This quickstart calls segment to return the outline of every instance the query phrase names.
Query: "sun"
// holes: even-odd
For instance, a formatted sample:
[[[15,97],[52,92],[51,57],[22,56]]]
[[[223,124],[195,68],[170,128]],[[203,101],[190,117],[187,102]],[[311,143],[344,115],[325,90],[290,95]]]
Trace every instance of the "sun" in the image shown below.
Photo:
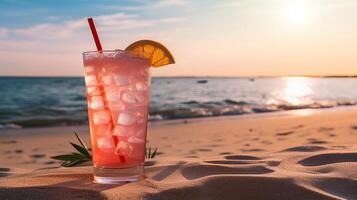
[[[294,0],[296,1],[291,1],[287,2],[283,9],[284,11],[284,17],[288,24],[295,25],[301,25],[309,23],[312,19],[312,14],[311,5],[308,4],[308,2],[299,0]]]

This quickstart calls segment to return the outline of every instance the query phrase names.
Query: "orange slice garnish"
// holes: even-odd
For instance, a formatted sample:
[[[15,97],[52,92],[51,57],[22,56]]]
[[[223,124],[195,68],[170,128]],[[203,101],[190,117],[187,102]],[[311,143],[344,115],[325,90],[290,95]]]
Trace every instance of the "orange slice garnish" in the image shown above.
[[[125,50],[128,51],[134,52],[135,54],[142,55],[146,58],[148,58],[151,62],[151,66],[155,67],[159,67],[175,63],[175,61],[172,55],[166,47],[159,43],[151,40],[142,40],[135,42],[127,47]]]

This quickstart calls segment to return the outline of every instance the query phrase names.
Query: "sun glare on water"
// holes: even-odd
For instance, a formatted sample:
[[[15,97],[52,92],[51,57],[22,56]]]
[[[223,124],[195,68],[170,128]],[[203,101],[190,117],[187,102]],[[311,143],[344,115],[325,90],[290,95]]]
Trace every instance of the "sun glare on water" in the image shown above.
[[[300,77],[286,77],[288,78],[283,78],[283,85],[273,92],[273,98],[270,99],[266,102],[269,104],[285,104],[293,106],[300,106],[309,104],[313,103],[310,97],[313,93],[313,91],[311,87],[311,83],[308,78]]]
[[[313,92],[310,86],[310,83],[308,79],[303,77],[288,77],[290,78],[286,78],[285,85],[285,87],[282,94],[281,99],[292,105],[301,105],[308,102],[309,100],[309,95]]]

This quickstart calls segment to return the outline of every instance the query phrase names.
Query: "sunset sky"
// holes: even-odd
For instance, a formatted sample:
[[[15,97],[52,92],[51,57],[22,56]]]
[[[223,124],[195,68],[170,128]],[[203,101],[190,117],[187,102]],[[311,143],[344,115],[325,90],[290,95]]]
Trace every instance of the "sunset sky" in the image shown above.
[[[49,0],[0,0],[0,75],[53,76],[81,76],[83,69],[81,52],[96,49],[85,20],[89,15],[95,19],[98,31],[105,49],[122,49],[136,40],[145,39],[157,40],[167,46],[175,57],[177,64],[153,70],[155,76],[235,76],[308,75],[338,75],[357,74],[357,0],[203,0],[199,1],[177,0],[133,0],[129,1],[105,0],[98,1],[66,0],[59,1]]]

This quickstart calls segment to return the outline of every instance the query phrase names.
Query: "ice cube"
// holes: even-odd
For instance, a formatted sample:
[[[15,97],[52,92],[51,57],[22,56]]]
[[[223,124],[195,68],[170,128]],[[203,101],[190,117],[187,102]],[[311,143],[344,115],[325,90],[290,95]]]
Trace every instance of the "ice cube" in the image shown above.
[[[107,98],[108,101],[113,102],[121,100],[120,99],[120,94],[116,92],[112,93],[108,93],[106,94]]]
[[[143,123],[147,122],[147,115],[141,113],[137,115],[137,119],[138,123]]]
[[[99,87],[95,86],[89,86],[91,87],[87,87],[87,94],[90,96],[101,95],[101,91]]]
[[[103,110],[105,107],[103,98],[100,96],[93,96],[91,99],[91,105],[90,107],[95,110]]]
[[[87,74],[95,72],[95,67],[93,66],[85,66],[85,71]]]
[[[146,130],[145,128],[141,128],[143,129],[136,130],[134,135],[137,137],[142,138],[146,137],[145,136]]]
[[[112,129],[110,124],[105,124],[101,125],[97,125],[96,128],[97,129],[96,132],[97,135],[102,135],[111,136]]]
[[[107,101],[111,102],[115,102],[120,100],[120,94],[116,87],[105,87],[105,90]]]
[[[129,93],[124,93],[122,99],[124,102],[133,104],[137,102],[136,101],[135,96],[134,96]]]
[[[142,123],[146,122],[148,117],[147,114],[147,108],[144,106],[138,106],[130,110],[135,114],[136,118],[136,119],[138,123]]]
[[[138,137],[132,136],[128,139],[129,144],[130,143],[137,144],[143,143],[146,141],[143,139]]]
[[[93,114],[93,120],[94,124],[98,125],[101,124],[105,124],[110,122],[110,115],[109,111],[105,110],[101,110],[103,111],[95,111]]]
[[[110,85],[114,84],[112,77],[113,76],[107,75],[105,76],[103,76],[103,84],[106,85]]]
[[[129,137],[131,133],[131,129],[130,128],[125,126],[117,125],[114,130],[113,135],[115,135],[121,137]]]
[[[150,72],[150,66],[149,68],[145,68],[141,70],[139,70],[138,74],[144,76],[148,76]]]
[[[118,124],[125,125],[131,125],[135,123],[136,119],[134,115],[129,113],[120,113],[118,120]]]
[[[126,107],[125,104],[120,101],[113,101],[110,105],[110,109],[114,111],[120,111],[125,110]]]
[[[121,155],[126,155],[130,154],[133,148],[128,142],[124,141],[119,141],[116,147],[115,152],[116,154]]]
[[[129,91],[124,93],[123,94],[122,98],[123,102],[125,102],[131,104],[141,104],[145,102],[145,98],[144,95],[143,95],[139,92],[135,92],[131,91],[130,93]]]
[[[129,78],[128,80],[127,76],[123,75],[116,75],[114,76],[113,77],[113,78],[115,82],[118,86],[124,86],[129,84]]]
[[[113,148],[114,150],[114,142],[112,137],[110,136],[104,136],[106,137],[101,137],[97,138],[97,142],[98,148],[102,150],[103,151],[112,151]]]
[[[136,90],[143,92],[147,91],[148,88],[145,83],[141,82],[137,82],[139,83],[136,83]]]
[[[85,76],[85,82],[87,86],[93,86],[98,85],[98,81],[96,76],[94,75],[87,75],[89,76]]]

